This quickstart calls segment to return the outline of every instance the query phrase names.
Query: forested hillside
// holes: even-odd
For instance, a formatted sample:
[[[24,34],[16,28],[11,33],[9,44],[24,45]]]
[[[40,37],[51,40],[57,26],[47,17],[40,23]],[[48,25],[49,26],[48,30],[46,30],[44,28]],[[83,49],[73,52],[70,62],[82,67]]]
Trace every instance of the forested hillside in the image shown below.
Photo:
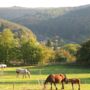
[[[18,7],[14,6],[16,7],[6,8],[0,8],[0,17],[14,22],[21,24],[28,27],[28,28],[33,29],[31,30],[35,33],[39,40],[44,40],[48,37],[47,32],[46,33],[44,27],[42,30],[42,26],[41,23],[45,23],[43,22],[47,23],[47,21],[50,21],[58,17],[63,15],[73,9],[74,8],[65,7],[67,8],[35,8],[31,9],[33,8],[28,8]],[[49,28],[49,33],[51,31],[50,29]],[[46,25],[45,29],[47,27]],[[45,33],[46,35],[43,34]],[[50,28],[51,26],[50,27],[48,26]]]
[[[35,34],[33,34],[31,30],[21,25],[14,23],[11,22],[3,19],[0,19],[0,63],[5,63],[13,65],[22,64],[35,64],[47,62],[51,56],[53,53],[52,49],[47,48],[43,45],[42,45],[38,42],[36,37]]]
[[[76,8],[75,8],[71,11],[61,16],[59,16],[56,18],[51,20],[45,21],[47,22],[43,22],[40,24],[41,26],[40,28],[39,26],[38,24],[36,28],[39,28],[38,31],[39,29],[41,33],[48,37],[52,37],[56,35],[57,35],[67,41],[72,42],[76,42],[80,43],[84,41],[89,38],[90,38],[90,6],[84,6]]]
[[[7,28],[12,30],[12,32],[15,32],[13,33],[19,37],[23,35],[23,33],[28,37],[36,39],[35,33],[34,35],[33,32],[29,29],[21,25],[11,22],[7,20],[1,19],[0,17],[0,32],[3,32],[1,31]]]
[[[30,8],[16,7],[11,7],[9,8],[0,8],[0,17],[6,19],[17,22],[24,24],[26,23],[27,25],[28,23],[33,24],[40,23],[40,21],[42,21],[55,18],[59,16],[61,16],[67,12],[71,10],[71,8]]]
[[[49,38],[55,37],[56,36],[60,36],[58,37],[64,39],[64,41],[71,42],[75,42],[80,43],[89,38],[90,32],[90,5],[88,5],[84,6],[71,8],[41,8],[43,9],[39,8],[34,9],[18,7],[5,8],[1,8],[0,11],[0,17],[13,21],[17,23],[19,23],[26,26],[31,29],[35,33],[39,40],[45,40]]]

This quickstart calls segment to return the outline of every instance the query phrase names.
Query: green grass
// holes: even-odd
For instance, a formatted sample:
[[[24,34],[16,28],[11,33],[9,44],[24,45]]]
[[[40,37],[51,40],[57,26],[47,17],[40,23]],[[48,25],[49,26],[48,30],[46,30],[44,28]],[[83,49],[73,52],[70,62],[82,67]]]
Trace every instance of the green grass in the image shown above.
[[[43,83],[46,78],[49,74],[56,73],[62,73],[66,74],[68,78],[80,78],[81,82],[81,90],[89,90],[90,88],[90,68],[82,67],[81,67],[77,65],[51,65],[47,66],[32,66],[22,67],[24,68],[28,68],[31,72],[31,76],[29,79],[28,77],[23,79],[21,74],[18,79],[16,76],[16,73],[15,72],[16,68],[19,68],[17,67],[11,67],[4,69],[4,70],[3,74],[1,70],[0,72],[0,90],[13,90],[14,87],[14,90],[34,90],[36,89],[41,90],[43,87]],[[66,85],[65,83],[65,90],[71,90],[71,86],[70,84]],[[47,89],[51,88],[50,87],[50,85],[47,85]],[[75,86],[75,90],[78,90],[76,89],[78,88],[76,84]],[[61,89],[61,85],[57,85],[59,89],[60,87]],[[54,89],[54,86],[53,87]]]

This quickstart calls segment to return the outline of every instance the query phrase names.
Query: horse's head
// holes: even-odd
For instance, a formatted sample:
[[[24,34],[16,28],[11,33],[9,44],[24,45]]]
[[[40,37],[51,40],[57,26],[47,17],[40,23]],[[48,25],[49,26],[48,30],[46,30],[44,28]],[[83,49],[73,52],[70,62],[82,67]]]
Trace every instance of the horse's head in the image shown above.
[[[30,74],[31,76],[30,70],[27,70],[26,68],[26,72],[29,78],[30,78]]]
[[[64,82],[67,84],[69,83],[67,82],[69,82],[67,78],[66,78]]]
[[[68,79],[64,73],[64,77],[63,82],[65,82],[67,84],[68,83]]]

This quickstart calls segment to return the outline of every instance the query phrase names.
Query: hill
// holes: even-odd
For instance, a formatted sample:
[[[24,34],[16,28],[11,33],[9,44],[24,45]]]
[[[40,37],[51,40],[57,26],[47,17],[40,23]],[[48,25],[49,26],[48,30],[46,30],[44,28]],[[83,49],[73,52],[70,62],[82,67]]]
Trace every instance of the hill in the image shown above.
[[[59,16],[60,14],[60,16],[69,11],[70,10],[72,9],[70,8],[26,8],[14,6],[15,7],[5,8],[0,8],[0,17],[5,19],[17,22],[24,24],[26,23],[24,22],[28,23],[28,22],[32,24],[35,24],[40,22],[41,21],[55,18]]]
[[[72,9],[68,7],[69,8],[65,7],[67,8],[26,8],[14,6],[15,7],[5,8],[0,8],[0,18],[2,18],[15,22],[23,25],[28,27],[28,28],[32,29],[32,30],[37,36],[39,40],[44,40],[48,37],[46,34],[46,37],[43,33],[46,31],[43,29],[42,28],[40,24],[43,22],[46,22],[50,20],[54,19],[65,14],[65,13],[71,11],[69,10],[73,10]],[[40,30],[42,29],[42,31]]]
[[[38,29],[41,34],[42,32],[42,35],[44,35],[48,37],[58,36],[69,42],[75,42],[79,43],[83,42],[83,41],[88,39],[89,37],[90,39],[90,6],[85,7],[84,6],[76,8],[69,12],[61,16],[58,16],[57,18],[50,20],[48,20],[45,22],[40,23],[40,25],[38,24],[36,28],[40,28]]]
[[[1,33],[3,29],[7,28],[11,29],[14,33],[15,35],[16,33],[19,38],[23,33],[24,31],[24,34],[28,37],[30,37],[36,39],[35,34],[33,34],[33,32],[29,29],[21,25],[11,22],[7,20],[1,19],[0,17],[0,31]]]
[[[14,22],[19,23],[28,27],[29,28],[33,29],[32,30],[37,36],[39,40],[45,40],[49,38],[56,37],[54,36],[59,36],[59,38],[63,38],[65,41],[70,42],[80,43],[89,38],[90,32],[90,5],[85,5],[87,6],[83,6],[71,8],[70,7],[66,8],[37,8],[33,9],[27,8],[18,7],[6,8],[0,8],[0,17],[3,18],[10,20]]]

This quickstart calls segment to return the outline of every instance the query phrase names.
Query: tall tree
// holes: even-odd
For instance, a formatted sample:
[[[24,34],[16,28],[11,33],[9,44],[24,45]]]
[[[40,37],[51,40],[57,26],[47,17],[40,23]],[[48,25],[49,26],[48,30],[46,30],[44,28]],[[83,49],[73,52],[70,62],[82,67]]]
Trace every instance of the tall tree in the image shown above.
[[[81,44],[81,48],[78,50],[77,55],[77,62],[79,62],[85,64],[89,64],[90,66],[90,40],[87,41]]]
[[[80,45],[78,44],[67,44],[62,47],[62,48],[68,51],[70,54],[75,55],[76,55],[77,51],[80,47]]]
[[[14,37],[14,35],[10,29],[4,29],[0,36],[0,44],[2,47],[2,52],[4,55],[3,54],[4,60],[4,62],[7,63],[10,58],[10,52],[9,54],[10,49],[16,46],[15,42],[16,44]]]

